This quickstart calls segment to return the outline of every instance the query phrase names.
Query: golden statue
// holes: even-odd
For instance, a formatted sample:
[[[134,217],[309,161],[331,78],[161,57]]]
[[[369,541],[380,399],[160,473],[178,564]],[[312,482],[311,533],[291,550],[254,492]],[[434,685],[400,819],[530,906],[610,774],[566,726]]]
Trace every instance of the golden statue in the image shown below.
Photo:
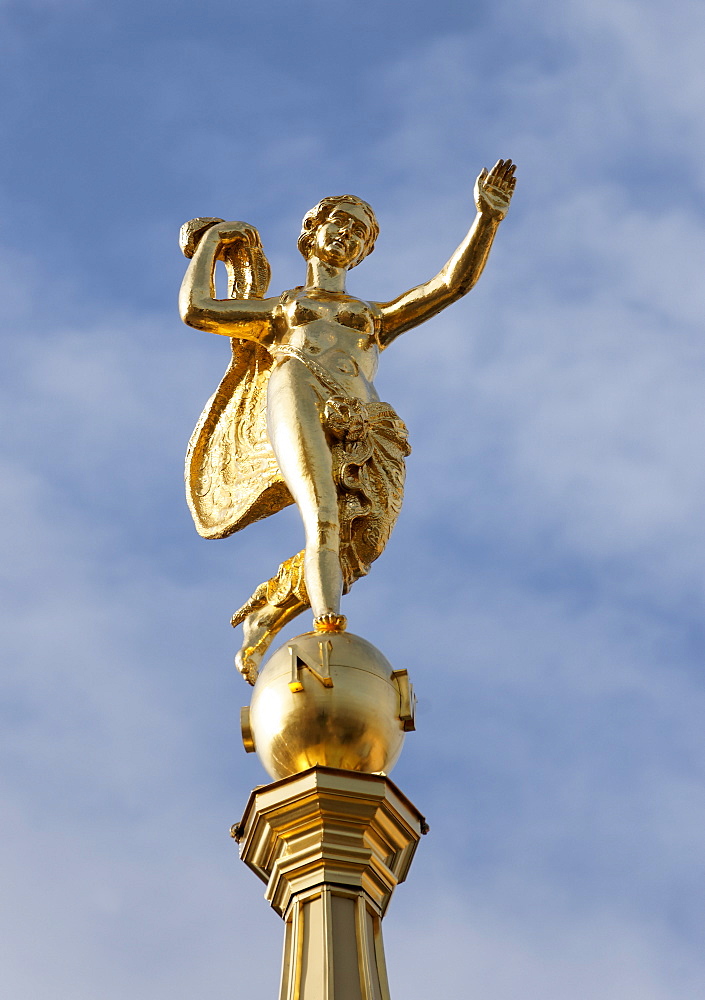
[[[256,229],[248,224],[212,218],[194,219],[181,228],[181,248],[191,260],[180,293],[180,316],[190,326],[232,338],[232,360],[214,396],[206,406],[189,443],[186,465],[187,498],[199,533],[206,538],[222,538],[295,502],[305,529],[305,549],[281,564],[276,575],[258,588],[233,618],[233,625],[244,624],[244,643],[236,658],[238,669],[254,685],[262,656],[279,629],[310,605],[316,632],[342,631],[347,622],[340,612],[341,597],[383,551],[402,505],[405,457],[409,452],[406,427],[389,404],[380,401],[373,384],[380,353],[400,334],[431,317],[472,289],[483,271],[497,228],[507,211],[515,185],[515,164],[500,159],[490,172],[484,168],[475,184],[476,219],[464,240],[437,276],[385,303],[361,301],[345,293],[346,274],[372,251],[379,228],[369,204],[350,195],[323,198],[304,218],[298,246],[307,262],[306,285],[265,298],[271,272]],[[229,299],[215,298],[215,267],[219,259],[227,269]]]

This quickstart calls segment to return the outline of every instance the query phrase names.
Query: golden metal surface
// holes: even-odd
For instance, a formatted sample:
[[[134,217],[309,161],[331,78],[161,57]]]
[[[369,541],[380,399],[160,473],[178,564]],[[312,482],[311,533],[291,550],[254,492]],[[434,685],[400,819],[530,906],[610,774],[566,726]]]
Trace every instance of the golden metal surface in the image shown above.
[[[319,632],[323,633],[332,632],[336,633],[345,631],[347,626],[347,618],[343,615],[327,614],[315,619],[313,623],[315,632]]]
[[[255,752],[255,744],[250,722],[250,711],[249,707],[242,707],[240,714],[241,734],[244,748],[247,753]]]
[[[394,671],[386,658],[365,639],[346,633],[306,633],[276,651],[267,662],[256,683],[249,712],[247,732],[266,771],[274,778],[287,777],[317,764],[363,772],[390,772],[400,754],[405,732],[413,727],[412,695],[406,671]]]
[[[291,679],[288,684],[289,690],[293,693],[299,693],[305,690],[300,677],[301,670],[307,668],[316,679],[325,687],[331,688],[335,685],[330,673],[330,655],[333,645],[330,640],[319,638],[317,643],[318,651],[317,659],[311,656],[311,643],[302,643],[296,640],[288,644],[288,648],[291,658]]]
[[[190,262],[180,293],[180,313],[186,324],[232,338],[233,360],[191,437],[186,466],[187,496],[198,529],[204,537],[223,537],[295,501],[304,523],[306,543],[304,551],[281,564],[278,573],[259,588],[232,620],[244,624],[244,641],[236,663],[250,683],[254,683],[262,656],[277,631],[309,605],[316,619],[340,613],[340,597],[383,551],[401,507],[405,456],[409,453],[405,427],[389,405],[380,402],[374,387],[379,354],[402,332],[418,325],[467,293],[481,276],[499,223],[506,215],[515,185],[513,162],[501,160],[489,172],[483,169],[475,184],[476,219],[462,243],[435,277],[387,302],[364,302],[345,293],[346,273],[372,251],[379,228],[371,207],[359,199],[348,195],[325,198],[305,216],[298,245],[307,262],[306,285],[266,298],[270,272],[256,228],[244,223],[209,218],[193,220],[182,227],[181,246]],[[229,277],[229,299],[216,299],[214,274],[217,261],[224,261]]]
[[[396,886],[406,878],[419,838],[427,828],[424,819],[387,777],[321,768],[313,769],[257,790],[251,796],[242,821],[233,827],[243,860],[267,885],[265,896],[286,923],[280,1000],[390,1000],[380,923]]]
[[[410,682],[407,669],[393,671],[392,678],[397,683],[400,695],[400,702],[399,717],[402,723],[402,727],[405,732],[411,731],[415,731],[415,719],[416,697],[413,691],[413,687]]]

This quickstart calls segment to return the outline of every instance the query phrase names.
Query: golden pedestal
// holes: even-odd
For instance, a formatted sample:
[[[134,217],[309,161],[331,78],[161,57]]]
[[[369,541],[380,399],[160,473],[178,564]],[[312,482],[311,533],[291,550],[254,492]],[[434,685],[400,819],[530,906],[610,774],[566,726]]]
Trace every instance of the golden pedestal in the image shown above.
[[[286,923],[280,1000],[390,1000],[380,924],[396,885],[406,877],[420,836],[427,830],[424,818],[386,776],[314,765],[309,769],[253,791],[240,824],[232,831],[239,842],[242,860],[267,884],[266,897]]]

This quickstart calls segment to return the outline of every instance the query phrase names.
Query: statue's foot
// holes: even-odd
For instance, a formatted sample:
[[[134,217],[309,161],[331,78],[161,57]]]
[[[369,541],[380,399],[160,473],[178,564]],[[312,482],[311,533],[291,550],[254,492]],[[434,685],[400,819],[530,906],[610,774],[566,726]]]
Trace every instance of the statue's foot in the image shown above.
[[[252,647],[244,647],[235,655],[235,664],[238,670],[249,684],[254,686],[258,676],[258,669],[263,653],[257,655],[257,651]]]
[[[263,657],[270,645],[276,631],[272,629],[271,607],[253,611],[242,621],[243,627],[243,645],[234,660],[237,668],[251,685],[255,684],[259,670],[259,666]]]
[[[314,631],[320,633],[333,632],[337,633],[345,631],[347,626],[347,619],[343,614],[328,613],[317,617],[313,620]]]
[[[264,607],[257,608],[241,620],[243,627],[243,645],[234,660],[237,668],[251,685],[255,684],[261,662],[275,636],[286,624],[303,611],[307,605],[297,601],[286,608],[279,607],[266,603]],[[233,624],[237,624],[234,617]]]

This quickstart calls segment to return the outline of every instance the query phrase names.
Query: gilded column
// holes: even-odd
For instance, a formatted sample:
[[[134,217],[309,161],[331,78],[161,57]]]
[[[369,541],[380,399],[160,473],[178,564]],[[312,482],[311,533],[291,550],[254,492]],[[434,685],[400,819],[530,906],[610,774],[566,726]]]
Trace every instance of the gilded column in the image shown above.
[[[425,828],[423,817],[387,777],[317,766],[253,792],[236,832],[243,861],[267,884],[266,897],[286,924],[280,1000],[388,1000],[389,995],[380,922],[396,885],[405,879],[419,839]]]

